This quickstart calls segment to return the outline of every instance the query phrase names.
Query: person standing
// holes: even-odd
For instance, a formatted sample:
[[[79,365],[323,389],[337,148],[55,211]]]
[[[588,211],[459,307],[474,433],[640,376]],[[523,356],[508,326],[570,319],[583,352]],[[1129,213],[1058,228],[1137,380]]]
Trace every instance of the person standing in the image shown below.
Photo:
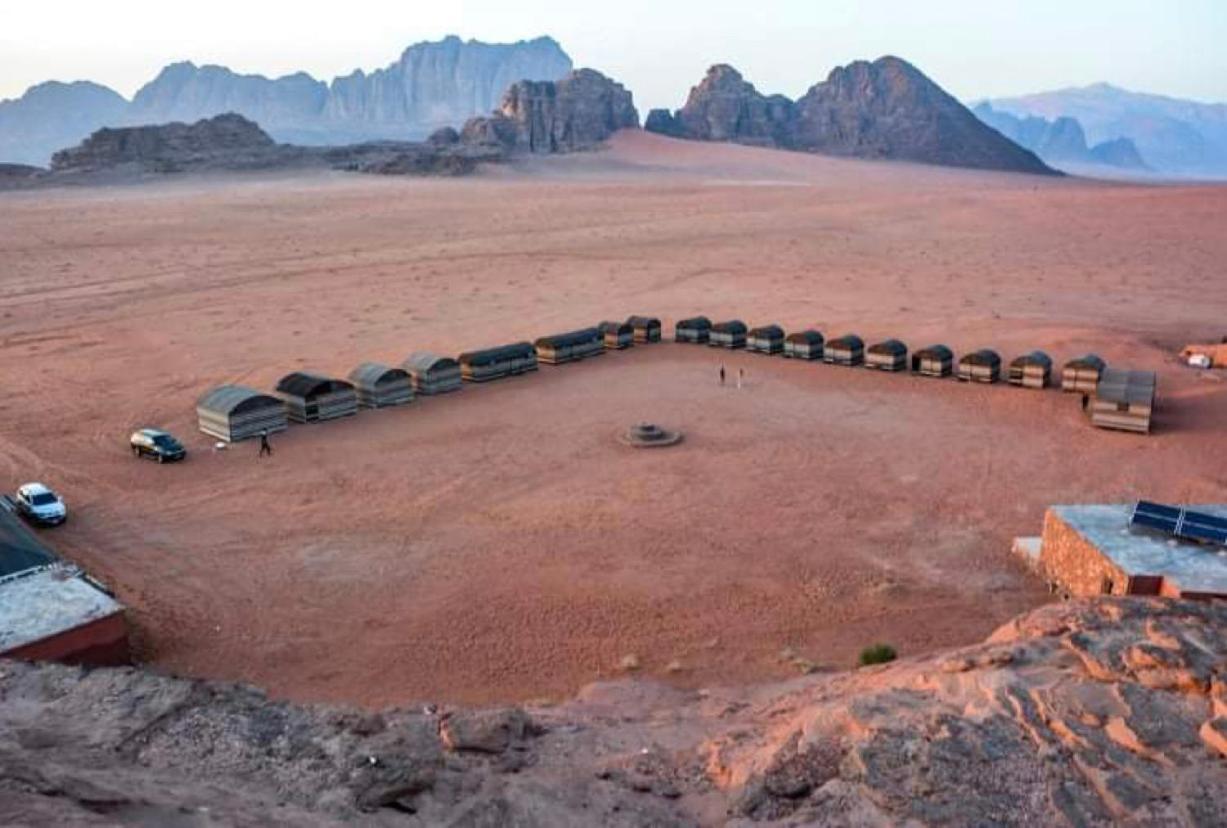
[[[260,432],[260,447],[258,457],[271,456],[273,452],[269,439],[269,433],[266,429]]]
[[[726,382],[726,371],[725,366],[721,363],[719,370],[719,382],[721,386],[724,386]]]
[[[740,368],[738,370],[737,383],[737,387],[739,390],[743,387],[744,375],[744,369]]]

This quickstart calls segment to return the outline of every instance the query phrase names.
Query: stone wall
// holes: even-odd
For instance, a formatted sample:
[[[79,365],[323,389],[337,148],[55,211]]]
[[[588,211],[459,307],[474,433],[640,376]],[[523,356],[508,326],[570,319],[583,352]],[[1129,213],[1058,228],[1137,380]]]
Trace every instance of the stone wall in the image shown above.
[[[1081,534],[1071,527],[1050,508],[1045,515],[1040,556],[1040,569],[1046,578],[1057,585],[1060,591],[1079,597],[1105,595],[1105,587],[1111,582],[1110,595],[1128,595],[1130,577],[1115,565]]]

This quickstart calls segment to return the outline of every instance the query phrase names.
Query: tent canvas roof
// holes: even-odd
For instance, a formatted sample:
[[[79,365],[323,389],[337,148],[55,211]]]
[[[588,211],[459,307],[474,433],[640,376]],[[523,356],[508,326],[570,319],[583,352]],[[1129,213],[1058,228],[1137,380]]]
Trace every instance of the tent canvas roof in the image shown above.
[[[264,407],[283,407],[283,402],[275,397],[248,387],[239,385],[222,385],[211,390],[200,397],[198,401],[198,408],[223,414],[230,415]]]
[[[345,390],[352,390],[353,386],[348,382],[308,372],[294,372],[285,376],[277,383],[276,390],[289,395],[304,398],[316,396],[322,394]]]

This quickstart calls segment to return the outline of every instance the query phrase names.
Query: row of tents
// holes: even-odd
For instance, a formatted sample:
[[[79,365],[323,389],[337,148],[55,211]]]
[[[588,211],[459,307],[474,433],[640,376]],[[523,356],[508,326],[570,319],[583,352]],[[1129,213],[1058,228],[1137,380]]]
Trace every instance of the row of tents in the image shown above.
[[[662,341],[662,322],[655,317],[633,316],[622,322],[604,322],[592,327],[513,344],[467,352],[454,359],[427,352],[414,353],[398,367],[371,362],[357,366],[345,379],[300,370],[284,376],[270,394],[240,385],[220,385],[199,398],[197,409],[200,430],[230,443],[282,430],[291,422],[311,423],[353,415],[361,408],[378,408],[408,404],[417,395],[436,395],[458,390],[466,382],[484,382],[537,370],[539,363],[558,365],[637,345]],[[751,328],[738,319],[716,323],[700,316],[676,322],[674,341],[843,365],[932,377],[954,377],[967,382],[994,383],[1003,378],[1003,362],[995,350],[981,349],[957,358],[948,346],[937,344],[912,352],[898,339],[889,339],[868,345],[855,333],[827,340],[820,331],[809,329],[788,334],[776,324]],[[1101,358],[1090,353],[1064,364],[1060,379],[1062,390],[1084,394],[1084,406],[1095,426],[1149,432],[1155,385],[1153,372],[1112,372]],[[1052,384],[1053,360],[1042,351],[1032,351],[1011,361],[1004,371],[1006,382],[1023,387],[1043,389]]]
[[[967,353],[956,360],[954,350],[940,343],[911,352],[901,340],[891,338],[867,346],[862,338],[854,333],[827,340],[820,331],[809,329],[788,334],[777,324],[752,327],[737,319],[714,323],[702,316],[677,322],[675,341],[748,351],[847,366],[859,366],[889,372],[905,372],[928,377],[956,377],[961,381],[993,384],[1001,380],[1025,388],[1044,389],[1053,384],[1054,360],[1040,349],[1016,357],[1006,364],[995,350],[984,348]],[[1150,431],[1156,385],[1155,372],[1109,369],[1103,359],[1093,353],[1067,361],[1061,369],[1060,384],[1063,391],[1084,394],[1083,406],[1095,426],[1146,433]]]
[[[661,342],[661,320],[651,317],[632,316],[624,322],[603,322],[597,326],[539,338],[533,342],[523,342],[466,352],[455,358],[424,352],[414,353],[398,367],[370,361],[359,365],[344,379],[310,371],[295,371],[281,378],[270,394],[244,385],[228,384],[214,387],[196,402],[199,430],[226,442],[236,442],[286,430],[291,422],[314,423],[354,415],[362,408],[380,408],[408,404],[418,395],[437,395],[459,390],[465,382],[484,382],[537,370],[539,363],[558,364],[576,361],[638,344]]]

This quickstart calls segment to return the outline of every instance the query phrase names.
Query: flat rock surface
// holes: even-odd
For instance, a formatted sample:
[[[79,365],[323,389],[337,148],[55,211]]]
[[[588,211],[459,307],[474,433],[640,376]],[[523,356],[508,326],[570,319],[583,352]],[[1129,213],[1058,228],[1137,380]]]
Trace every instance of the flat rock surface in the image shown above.
[[[312,825],[697,825],[718,824],[1165,825],[1216,826],[1227,820],[1222,715],[1216,715],[1227,673],[1227,606],[1137,599],[1106,599],[1043,608],[1005,624],[984,644],[927,658],[755,688],[682,692],[636,680],[594,686],[559,707],[489,710],[389,710],[378,714],[286,704],[244,687],[170,679],[136,669],[94,670],[0,662],[0,821],[5,824]]]

